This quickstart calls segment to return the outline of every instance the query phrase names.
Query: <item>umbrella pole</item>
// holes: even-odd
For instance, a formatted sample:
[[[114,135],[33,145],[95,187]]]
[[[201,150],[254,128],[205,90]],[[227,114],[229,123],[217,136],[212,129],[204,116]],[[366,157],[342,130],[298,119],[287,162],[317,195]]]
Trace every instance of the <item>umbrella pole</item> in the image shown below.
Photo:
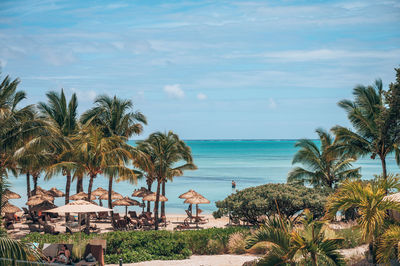
[[[127,217],[127,212],[128,206],[125,206],[126,208],[125,216]]]
[[[198,227],[198,204],[196,204],[196,227]]]

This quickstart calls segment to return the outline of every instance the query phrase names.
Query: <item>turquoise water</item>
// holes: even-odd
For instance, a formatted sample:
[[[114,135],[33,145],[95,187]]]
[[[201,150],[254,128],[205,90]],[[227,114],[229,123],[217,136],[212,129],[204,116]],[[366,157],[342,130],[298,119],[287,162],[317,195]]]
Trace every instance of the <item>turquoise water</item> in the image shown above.
[[[238,189],[269,183],[285,182],[287,174],[292,167],[291,161],[296,151],[294,145],[297,140],[209,140],[205,141],[197,140],[185,141],[191,147],[195,164],[198,166],[198,170],[185,172],[184,176],[175,178],[173,182],[166,184],[166,195],[169,200],[166,204],[167,212],[172,213],[185,214],[184,209],[188,207],[178,196],[190,189],[194,189],[210,200],[212,204],[200,205],[206,214],[215,210],[215,201],[223,199],[234,191],[231,187],[231,181],[235,180]],[[380,161],[362,157],[354,166],[361,166],[363,178],[368,179],[381,172]],[[16,179],[11,176],[12,189],[24,197],[11,201],[18,206],[23,206],[26,201],[26,181],[25,176],[21,176]],[[145,185],[145,180],[139,180],[136,186],[125,182],[121,182],[114,185],[114,190],[124,195],[130,195],[135,188]],[[39,180],[39,185],[46,189],[54,187],[64,191],[65,187],[64,177],[60,176],[48,181]],[[387,162],[389,172],[399,173],[399,169],[392,155]],[[94,189],[100,186],[107,189],[107,179],[100,176],[94,182]],[[64,198],[55,200],[55,205],[63,205]],[[75,194],[75,183],[72,183],[72,194]],[[85,189],[87,189],[87,179],[85,181]],[[139,207],[130,207],[134,210]],[[135,143],[130,140],[131,145]]]

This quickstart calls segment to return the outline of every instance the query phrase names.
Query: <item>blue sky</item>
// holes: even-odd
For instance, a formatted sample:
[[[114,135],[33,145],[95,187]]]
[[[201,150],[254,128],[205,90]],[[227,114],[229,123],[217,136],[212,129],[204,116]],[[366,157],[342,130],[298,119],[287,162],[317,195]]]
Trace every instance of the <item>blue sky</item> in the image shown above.
[[[145,129],[144,136],[156,130],[173,130],[185,139],[282,138],[315,137],[314,129],[321,126],[328,129],[336,124],[348,125],[344,112],[335,104],[342,99],[351,97],[352,88],[357,84],[370,84],[379,76],[386,85],[394,80],[394,67],[400,67],[400,1],[186,1],[12,1],[0,2],[0,61],[3,73],[22,79],[21,88],[28,92],[29,98],[25,103],[34,103],[44,99],[45,92],[64,88],[68,94],[76,92],[79,98],[80,112],[90,107],[96,95],[109,94],[132,99],[136,107],[147,116],[149,124]]]

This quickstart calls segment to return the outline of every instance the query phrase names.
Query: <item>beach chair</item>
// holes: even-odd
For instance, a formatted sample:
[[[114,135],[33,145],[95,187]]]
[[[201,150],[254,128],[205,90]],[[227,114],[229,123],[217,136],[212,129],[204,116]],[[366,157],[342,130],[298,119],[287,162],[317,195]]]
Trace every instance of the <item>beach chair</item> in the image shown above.
[[[128,213],[131,218],[133,219],[137,219],[138,217],[136,211],[129,211]]]
[[[29,225],[28,223],[28,227],[30,231],[31,232],[41,232],[41,229],[34,224],[30,223]]]
[[[61,232],[58,231],[55,231],[55,227],[51,225],[46,224],[45,226],[44,224],[44,233],[55,235],[57,235]]]

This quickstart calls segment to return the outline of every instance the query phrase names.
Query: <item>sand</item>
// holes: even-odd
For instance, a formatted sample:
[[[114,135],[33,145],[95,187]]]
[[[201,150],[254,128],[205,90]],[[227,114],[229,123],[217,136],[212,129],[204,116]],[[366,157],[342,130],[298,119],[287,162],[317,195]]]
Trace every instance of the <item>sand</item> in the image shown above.
[[[124,264],[122,265],[143,266],[176,266],[174,265],[181,266],[240,266],[247,261],[251,261],[259,257],[252,255],[201,255],[203,256],[196,255],[192,255],[189,259],[183,260],[172,260],[166,261],[156,260],[136,263],[128,264]],[[115,264],[111,266],[118,266],[118,264]]]

